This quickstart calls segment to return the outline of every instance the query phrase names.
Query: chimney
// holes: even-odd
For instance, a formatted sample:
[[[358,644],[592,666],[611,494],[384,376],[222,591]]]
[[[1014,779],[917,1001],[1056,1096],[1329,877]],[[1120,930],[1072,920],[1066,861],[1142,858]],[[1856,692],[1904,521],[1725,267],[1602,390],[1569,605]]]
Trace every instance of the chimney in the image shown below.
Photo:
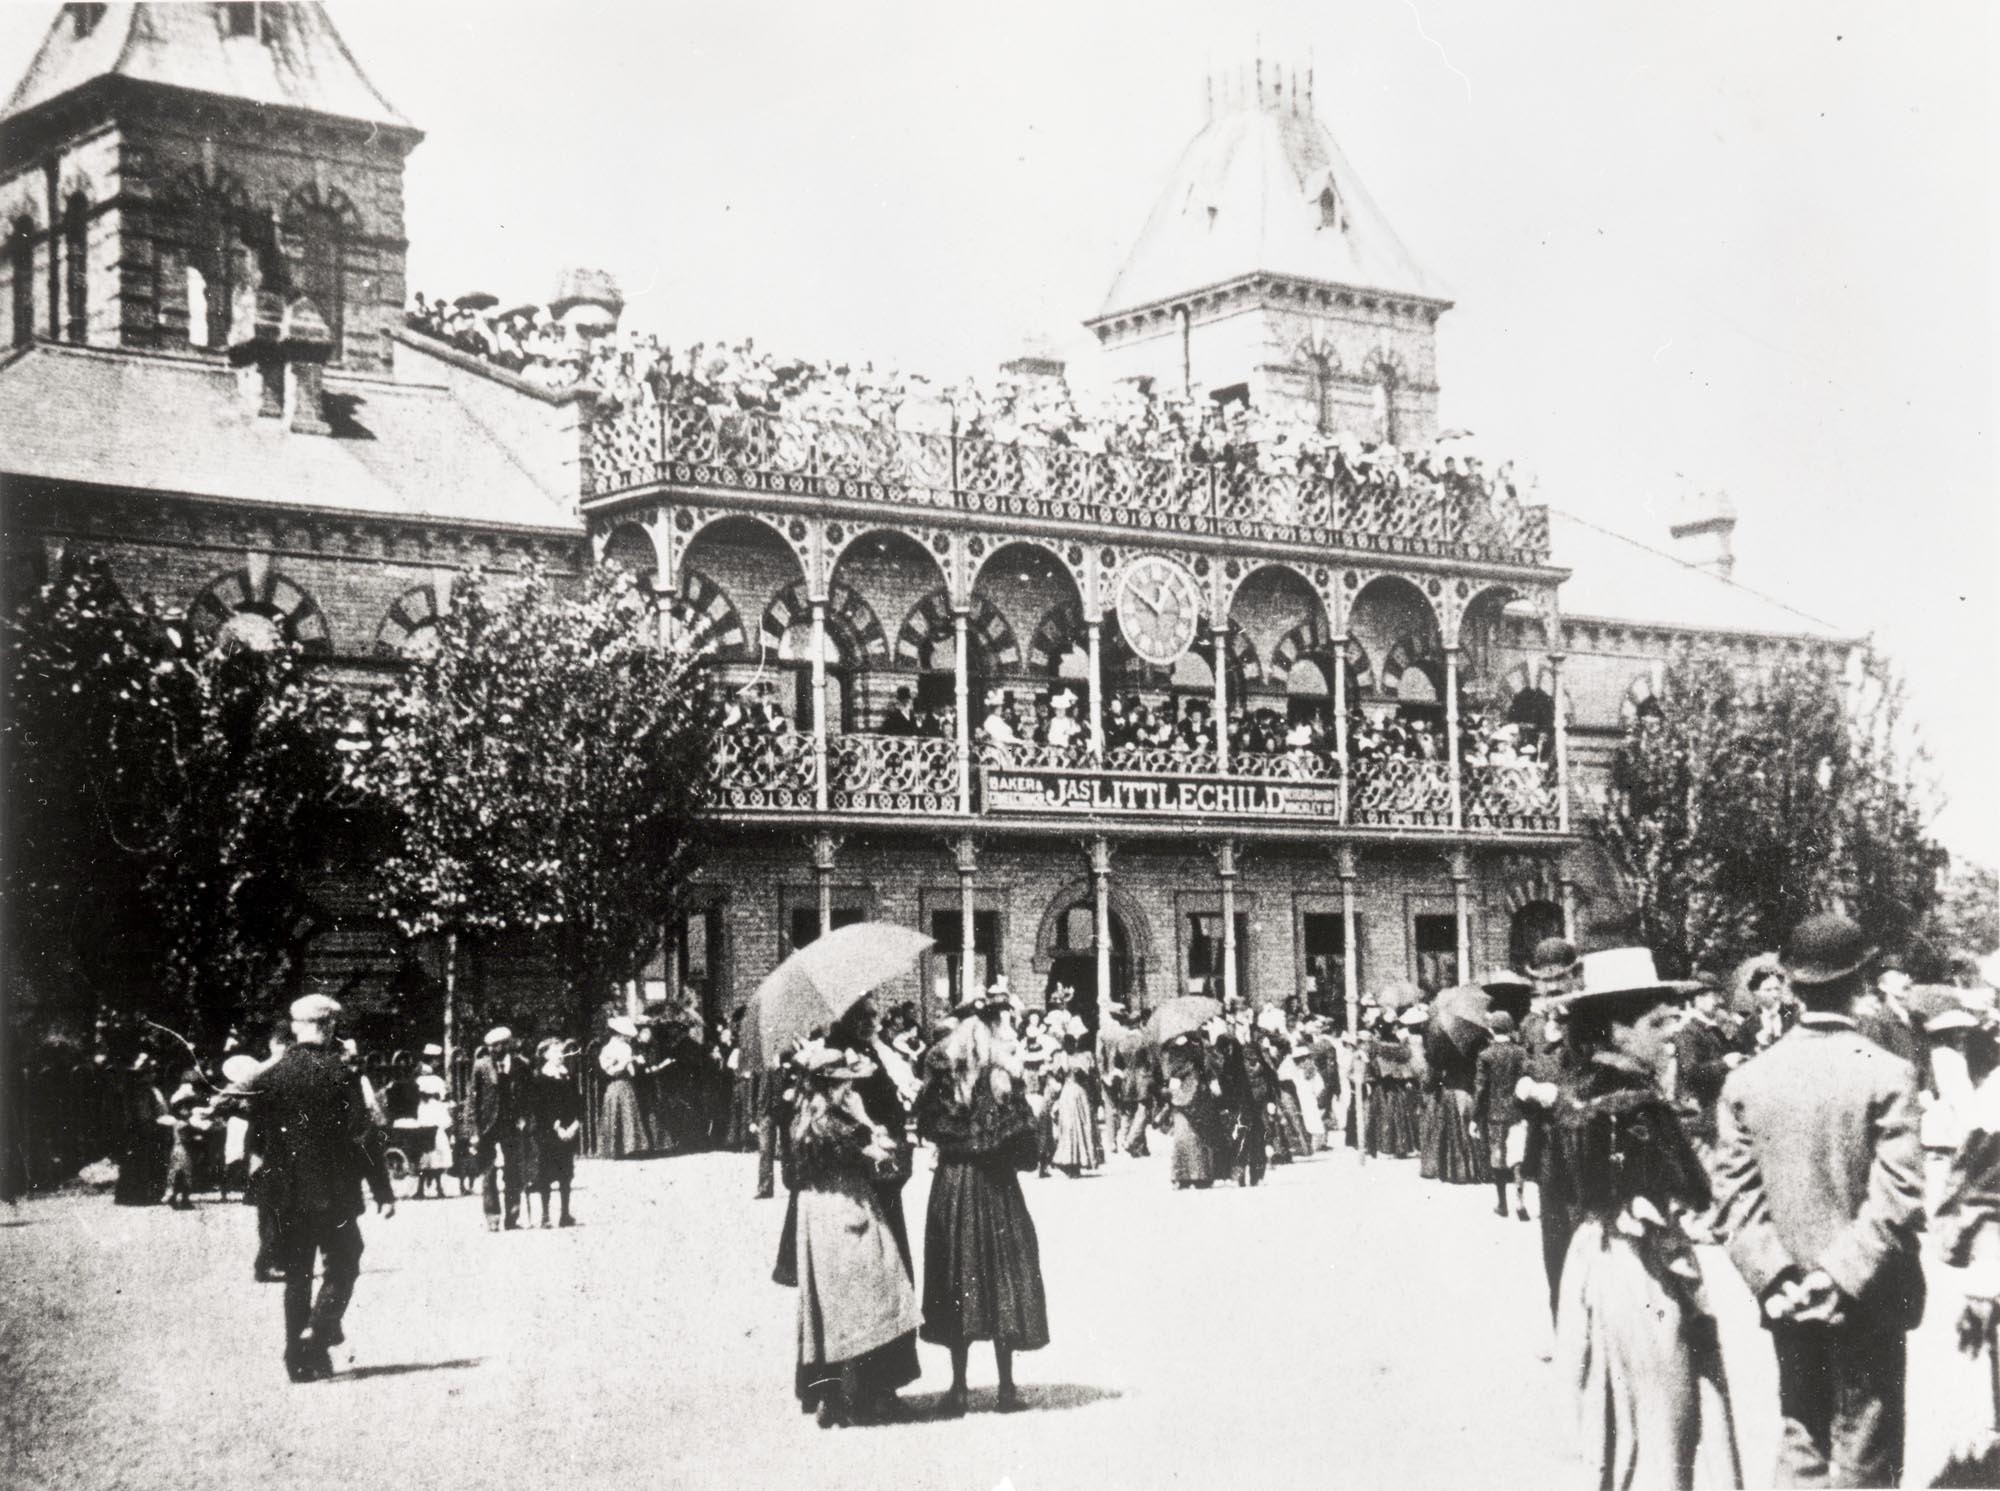
[[[1687,496],[1680,501],[1669,529],[1673,542],[1673,556],[1694,568],[1705,570],[1724,579],[1732,579],[1734,566],[1733,535],[1737,517],[1733,503],[1724,491],[1712,491]]]

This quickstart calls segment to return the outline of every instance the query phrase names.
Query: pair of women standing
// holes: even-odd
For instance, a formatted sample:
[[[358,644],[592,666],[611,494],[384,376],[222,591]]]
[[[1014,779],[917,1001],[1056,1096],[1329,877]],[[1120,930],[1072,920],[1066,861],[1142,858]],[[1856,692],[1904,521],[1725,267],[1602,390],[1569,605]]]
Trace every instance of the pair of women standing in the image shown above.
[[[795,1221],[788,1218],[789,1247],[781,1240],[779,1277],[791,1270],[800,1290],[797,1387],[802,1407],[817,1414],[821,1426],[900,1417],[895,1392],[920,1374],[915,1345],[919,1316],[899,1193],[909,1168],[901,1107],[886,1111],[879,1064],[859,1050],[830,1043],[809,1045],[794,1059],[802,1091],[792,1130]],[[996,1348],[1003,1411],[1019,1406],[1012,1378],[1012,1355],[1047,1343],[1037,1240],[1014,1172],[1037,1161],[1037,1125],[1016,1067],[1009,1071],[996,1027],[1004,1012],[969,1008],[934,1062],[916,1104],[920,1129],[939,1149],[926,1228],[922,1335],[952,1353],[953,1381],[944,1412],[963,1412],[970,1343],[990,1339]],[[872,1041],[872,1003],[838,1022],[829,1037]]]

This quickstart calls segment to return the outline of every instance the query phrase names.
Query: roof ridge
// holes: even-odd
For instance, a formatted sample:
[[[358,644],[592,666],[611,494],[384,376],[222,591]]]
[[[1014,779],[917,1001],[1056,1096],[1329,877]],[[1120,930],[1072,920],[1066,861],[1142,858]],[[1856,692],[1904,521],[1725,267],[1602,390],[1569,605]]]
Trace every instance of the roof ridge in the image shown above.
[[[1607,527],[1558,504],[1549,503],[1549,509],[1578,524],[1642,550],[1692,573],[1704,576],[1840,634],[1839,625],[1789,602],[1707,568],[1689,563],[1680,557],[1621,531]]]

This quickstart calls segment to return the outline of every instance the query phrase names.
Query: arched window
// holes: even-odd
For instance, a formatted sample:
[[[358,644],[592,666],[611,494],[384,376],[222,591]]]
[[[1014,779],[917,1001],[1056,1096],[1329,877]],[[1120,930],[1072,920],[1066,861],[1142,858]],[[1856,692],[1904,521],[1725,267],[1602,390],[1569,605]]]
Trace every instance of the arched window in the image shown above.
[[[12,342],[17,347],[27,345],[34,337],[34,223],[25,216],[15,220],[8,243],[8,255],[11,279]]]
[[[186,315],[186,337],[188,346],[220,350],[227,345],[237,273],[235,261],[239,239],[228,179],[212,183],[192,176],[179,181],[169,203],[171,227],[168,234],[169,247],[162,256],[165,282],[160,288],[164,297],[174,294],[173,278],[182,280]]]
[[[311,300],[329,328],[332,346],[331,360],[337,364],[343,360],[344,291],[344,244],[341,220],[332,212],[320,209],[307,212],[297,221],[296,230],[300,236],[302,251],[298,286]]]
[[[88,200],[82,192],[75,192],[68,200],[64,232],[67,333],[69,341],[81,343],[87,340],[88,284]]]

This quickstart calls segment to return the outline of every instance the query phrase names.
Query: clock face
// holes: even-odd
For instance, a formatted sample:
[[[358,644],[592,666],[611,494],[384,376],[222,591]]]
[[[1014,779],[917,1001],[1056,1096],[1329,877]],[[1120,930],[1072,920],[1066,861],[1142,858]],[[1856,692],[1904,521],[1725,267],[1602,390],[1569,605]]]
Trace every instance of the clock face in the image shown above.
[[[1182,565],[1161,556],[1144,556],[1132,562],[1121,575],[1117,598],[1117,617],[1125,640],[1139,658],[1154,667],[1169,667],[1185,653],[1194,640],[1201,613],[1201,591],[1194,577]]]

